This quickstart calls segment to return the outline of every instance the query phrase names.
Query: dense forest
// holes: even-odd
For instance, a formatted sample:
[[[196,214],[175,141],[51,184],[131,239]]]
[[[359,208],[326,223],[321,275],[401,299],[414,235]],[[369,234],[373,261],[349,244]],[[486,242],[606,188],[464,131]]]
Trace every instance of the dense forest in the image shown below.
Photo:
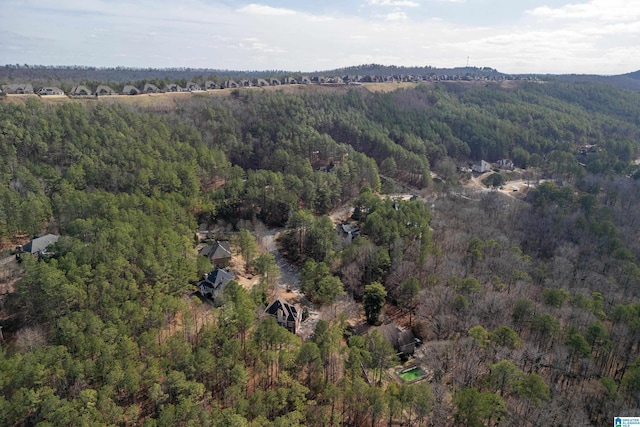
[[[640,238],[640,166],[640,94],[600,83],[555,81],[509,85],[421,84],[390,92],[371,92],[365,87],[296,92],[235,90],[227,96],[192,96],[161,110],[128,104],[78,100],[50,103],[34,97],[0,101],[0,235],[5,257],[32,236],[52,233],[62,236],[45,257],[2,260],[0,322],[4,336],[0,352],[0,424],[9,426],[26,425],[398,426],[402,425],[531,426],[606,425],[613,416],[633,415],[640,408]],[[308,337],[290,333],[264,312],[267,303],[282,292],[277,261],[263,240],[277,233],[278,252],[298,272],[308,309],[320,316]],[[196,229],[205,227],[216,238],[229,237],[242,271],[258,279],[253,287],[231,280],[215,304],[194,295],[199,278],[214,267],[197,252]],[[414,356],[430,376],[414,384],[397,381],[393,372],[404,362],[376,326],[392,320],[413,331],[420,342]],[[472,187],[471,162],[512,159],[514,170],[498,170],[487,188]],[[328,214],[344,211],[359,234],[345,240]],[[522,183],[516,195],[498,189],[507,181]]]

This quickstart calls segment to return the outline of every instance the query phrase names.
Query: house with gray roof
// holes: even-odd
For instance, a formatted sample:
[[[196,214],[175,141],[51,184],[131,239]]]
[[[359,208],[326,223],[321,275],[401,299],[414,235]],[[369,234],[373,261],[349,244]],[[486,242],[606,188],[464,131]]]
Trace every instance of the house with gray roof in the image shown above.
[[[125,85],[121,93],[121,94],[126,95],[136,95],[140,94],[140,90],[135,87],[136,86],[129,85]]]
[[[487,162],[483,160],[481,160],[478,162],[473,164],[472,169],[474,172],[479,173],[483,173],[487,172],[491,170],[491,165]]]
[[[143,88],[142,92],[147,94],[154,93],[159,93],[161,92],[159,88],[156,86],[150,83],[146,83]]]
[[[177,84],[168,84],[165,89],[165,92],[182,92],[184,91],[182,87]]]
[[[60,89],[56,87],[44,87],[38,90],[38,95],[45,96],[59,96],[64,95],[64,92]]]
[[[2,85],[2,94],[34,94],[33,85],[26,83],[28,84],[16,84]]]
[[[189,92],[197,91],[201,91],[202,89],[199,85],[194,82],[187,82],[186,87],[185,85],[185,90]]]
[[[87,87],[83,85],[78,85],[73,87],[70,93],[71,96],[77,97],[81,97],[92,96],[93,94],[91,90]]]
[[[99,85],[96,90],[95,92],[96,96],[116,95],[117,94],[113,89],[108,86],[104,85]]]
[[[223,267],[228,265],[232,257],[229,241],[217,241],[212,244],[208,244],[200,250],[200,254],[209,258],[214,265]]]
[[[278,298],[271,303],[265,310],[265,313],[274,317],[279,325],[284,327],[294,334],[298,331],[302,318],[302,313],[299,306],[291,304],[280,298]]]
[[[381,326],[378,328],[382,335],[392,346],[400,356],[407,356],[413,354],[415,350],[416,344],[418,341],[410,329],[402,329],[394,322]]]
[[[234,273],[217,267],[215,270],[204,276],[204,279],[197,284],[198,290],[203,297],[212,299],[213,300],[219,298],[223,291],[226,284],[235,279]]]
[[[21,259],[22,254],[30,254],[39,258],[44,255],[49,254],[48,250],[50,246],[56,243],[59,239],[59,235],[48,234],[44,236],[36,237],[29,242],[23,246],[21,245],[16,248],[16,259]]]
[[[216,82],[212,81],[206,81],[205,84],[205,89],[208,90],[218,89],[218,85]]]

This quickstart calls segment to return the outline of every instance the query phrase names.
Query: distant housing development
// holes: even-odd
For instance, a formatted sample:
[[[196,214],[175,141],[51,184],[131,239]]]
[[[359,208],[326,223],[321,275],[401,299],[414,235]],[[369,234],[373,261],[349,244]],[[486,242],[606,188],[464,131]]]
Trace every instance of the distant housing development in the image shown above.
[[[313,84],[322,85],[361,85],[365,83],[384,83],[454,81],[503,81],[508,80],[537,79],[533,77],[476,74],[472,73],[456,74],[430,74],[365,75],[303,76],[266,77],[260,78],[223,79],[216,81],[211,79],[204,81],[188,81],[182,86],[178,83],[168,83],[161,89],[156,85],[149,82],[123,85],[121,90],[117,91],[106,85],[100,85],[92,89],[85,85],[74,86],[66,95],[74,97],[116,95],[135,95],[168,92],[197,92],[207,90],[262,87],[286,85],[309,85]],[[56,95],[65,95],[63,91],[56,87],[43,87],[35,91],[32,85],[27,83],[12,84],[2,85],[2,95],[13,95],[36,94],[41,96]]]

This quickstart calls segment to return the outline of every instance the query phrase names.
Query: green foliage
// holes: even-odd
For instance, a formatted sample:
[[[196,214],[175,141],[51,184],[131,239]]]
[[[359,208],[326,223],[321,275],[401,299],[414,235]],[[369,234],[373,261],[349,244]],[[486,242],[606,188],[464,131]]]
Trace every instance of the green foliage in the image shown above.
[[[477,324],[468,330],[468,335],[474,339],[475,341],[481,348],[485,348],[488,343],[490,342],[489,337],[489,332],[483,327]]]
[[[502,416],[506,415],[506,405],[503,399],[499,396],[490,392],[481,392],[474,388],[465,388],[455,393],[453,401],[457,409],[455,416],[457,422],[470,427],[481,427],[485,425],[492,425],[492,422],[499,422]]]
[[[522,324],[528,322],[531,318],[534,312],[535,307],[534,303],[530,300],[526,299],[520,299],[515,302],[514,307],[512,313],[512,318],[515,324]]]
[[[491,187],[495,188],[502,187],[506,182],[506,181],[503,175],[499,173],[492,173],[492,174],[485,178],[482,182],[486,187]]]
[[[544,303],[549,306],[557,308],[561,308],[564,304],[566,300],[571,296],[568,291],[564,289],[550,289],[548,288],[544,290],[543,295]]]
[[[545,313],[540,313],[532,316],[531,321],[531,331],[549,339],[555,337],[559,334],[560,330],[560,325],[557,319],[553,316],[549,314]]]
[[[301,282],[301,290],[313,301],[323,304],[332,303],[340,295],[344,293],[343,287],[342,283],[338,277],[331,275],[328,266],[323,262],[316,263],[313,259],[308,259],[304,264],[302,269],[300,278]]]
[[[365,287],[365,291],[363,299],[363,304],[367,321],[370,324],[375,325],[379,323],[379,316],[386,300],[387,293],[383,285],[378,282],[373,282]]]
[[[258,312],[280,272],[271,253],[256,257],[255,242],[248,231],[240,230],[238,248],[262,282],[251,293],[233,281],[226,286],[220,307],[213,308],[187,298],[199,277],[211,268],[208,259],[195,256],[192,237],[198,223],[238,226],[257,219],[271,226],[286,226],[281,245],[291,258],[304,264],[301,278],[304,290],[315,302],[332,302],[341,292],[343,281],[356,297],[364,296],[367,320],[375,324],[387,295],[411,315],[425,304],[417,325],[439,340],[455,337],[475,323],[503,325],[490,333],[480,325],[468,329],[470,340],[446,341],[446,351],[456,355],[462,344],[503,347],[478,351],[479,365],[459,366],[456,358],[442,357],[441,364],[467,387],[454,394],[457,424],[486,425],[521,422],[541,417],[552,390],[559,402],[567,392],[588,403],[574,416],[600,426],[599,415],[637,406],[639,368],[632,360],[640,324],[635,218],[637,189],[635,168],[627,166],[639,155],[638,95],[607,87],[546,82],[505,91],[493,85],[424,85],[391,93],[350,90],[311,94],[239,90],[229,97],[194,97],[180,102],[169,112],[152,112],[99,101],[54,104],[35,100],[0,104],[0,241],[53,231],[62,235],[53,257],[38,262],[26,256],[10,303],[20,314],[0,355],[0,411],[11,425],[305,425],[424,424],[433,405],[448,410],[448,383],[435,376],[436,400],[427,382],[411,385],[385,384],[385,369],[398,362],[380,333],[350,337],[344,349],[342,320],[320,321],[311,339],[303,343],[269,317],[260,322]],[[386,187],[429,186],[431,166],[451,185],[456,178],[455,164],[466,160],[509,158],[528,169],[526,179],[555,178],[536,185],[518,208],[513,217],[503,217],[487,196],[477,216],[473,203],[455,205],[481,228],[456,231],[436,222],[437,248],[431,243],[431,213],[423,201],[381,200],[379,169],[388,178]],[[335,228],[326,213],[353,200],[363,234],[338,253]],[[528,339],[522,373],[511,362],[486,359],[522,346],[520,336],[507,325],[511,316],[516,330]],[[567,369],[544,369],[548,352],[563,341],[571,353]],[[541,297],[553,314],[535,313],[534,302],[520,298],[511,308],[500,299],[535,295],[537,286],[548,286]],[[373,378],[373,387],[362,380],[363,366]],[[559,325],[579,323],[580,330],[569,327],[561,337]],[[584,291],[573,296],[557,286]],[[449,282],[456,292],[439,287]]]
[[[379,386],[381,383],[384,370],[398,363],[398,360],[394,349],[391,345],[382,335],[380,331],[376,329],[367,335],[367,343],[368,349],[371,359],[370,366],[374,371],[374,380]]]
[[[240,252],[245,261],[245,270],[249,271],[253,264],[258,251],[257,245],[253,236],[249,230],[245,229],[241,229],[238,238],[238,244]]]
[[[573,355],[582,358],[587,358],[591,357],[591,347],[583,335],[574,329],[570,328],[567,333],[564,343],[569,347]]]
[[[332,252],[337,240],[337,236],[334,226],[329,217],[325,216],[315,217],[308,211],[298,211],[292,214],[287,225],[288,230],[283,240],[284,245],[288,252],[290,258],[294,260],[300,260],[309,257],[319,262],[326,261]]]
[[[488,379],[489,386],[502,396],[509,394],[512,388],[517,384],[523,374],[508,360],[503,360],[490,366],[490,373]]]
[[[550,400],[550,392],[549,388],[538,374],[533,373],[528,375],[524,375],[518,382],[516,386],[516,394],[523,398],[532,400],[536,405],[540,405],[542,401],[546,401]]]
[[[406,243],[415,242],[419,244],[424,255],[431,242],[429,223],[431,216],[429,210],[423,202],[417,200],[405,201],[395,201],[388,198],[381,200],[370,192],[363,192],[354,203],[354,211],[353,218],[361,221],[363,233],[369,237],[376,244],[382,246],[388,246],[397,239],[403,239]]]
[[[506,348],[515,349],[521,347],[522,342],[518,334],[514,330],[507,326],[501,326],[491,333],[489,337],[492,342],[499,346],[508,347]]]

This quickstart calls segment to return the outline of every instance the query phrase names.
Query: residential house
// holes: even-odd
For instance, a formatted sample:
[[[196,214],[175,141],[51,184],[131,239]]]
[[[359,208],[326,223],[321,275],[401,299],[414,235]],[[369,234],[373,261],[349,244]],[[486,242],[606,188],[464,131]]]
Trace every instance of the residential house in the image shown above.
[[[233,80],[226,80],[223,85],[224,88],[237,88],[239,87],[238,83]]]
[[[96,90],[95,92],[96,96],[100,96],[115,95],[117,94],[113,89],[108,86],[104,85],[99,85]]]
[[[142,92],[147,94],[154,93],[159,93],[161,92],[159,88],[156,86],[150,83],[146,83],[143,88]]]
[[[190,92],[197,91],[201,91],[202,89],[199,85],[194,82],[187,82],[185,89],[186,91]]]
[[[216,241],[215,243],[206,245],[200,252],[200,254],[209,258],[214,265],[223,267],[228,265],[231,259],[232,255],[229,241]]]
[[[2,93],[7,94],[34,94],[33,85],[26,83],[28,84],[18,84],[2,85]]]
[[[249,80],[245,79],[238,81],[238,85],[241,87],[253,87],[253,83]]]
[[[56,87],[44,87],[38,90],[38,95],[45,96],[55,96],[53,95],[59,96],[64,95],[64,92],[60,89]]]
[[[93,94],[90,89],[83,85],[79,85],[73,87],[70,93],[71,96],[77,97],[81,97],[92,96]]]
[[[215,270],[204,276],[204,279],[197,284],[198,290],[203,297],[209,298],[214,300],[220,297],[226,284],[235,279],[234,273],[217,267]]]
[[[309,77],[305,76],[303,76],[302,78],[301,76],[300,83],[303,84],[311,84],[311,79]]]
[[[258,78],[255,82],[254,85],[257,87],[264,87],[269,86],[269,82],[267,80]]]
[[[279,298],[274,301],[265,309],[265,313],[275,317],[278,325],[285,327],[286,329],[295,334],[299,330],[302,314],[299,306],[290,304]]]
[[[23,253],[28,253],[39,258],[43,255],[47,255],[49,246],[54,244],[59,240],[59,236],[52,234],[47,234],[47,235],[35,238],[23,246],[21,245],[16,248],[16,259],[20,259]]]
[[[218,86],[216,82],[212,81],[206,81],[205,84],[205,89],[208,90],[218,89]]]
[[[382,335],[392,346],[400,356],[407,356],[414,353],[416,344],[420,340],[417,340],[410,329],[403,329],[394,322],[381,326],[378,328]]]
[[[483,160],[481,160],[478,162],[473,164],[472,168],[472,172],[473,171],[477,173],[483,173],[487,172],[491,170],[491,165],[487,162]]]
[[[295,78],[291,77],[285,77],[283,80],[283,84],[298,84],[297,80]]]
[[[274,78],[270,78],[269,81],[271,86],[276,86],[281,84],[281,83],[278,79]]]
[[[165,89],[165,92],[183,92],[183,88],[177,84],[168,84]]]
[[[140,94],[140,93],[139,89],[131,85],[125,85],[122,91],[122,94],[125,95],[136,95]]]
[[[357,225],[346,223],[344,223],[339,226],[340,230],[347,241],[347,243],[351,243],[352,239],[360,235],[360,229]]]
[[[508,159],[501,159],[497,161],[497,165],[501,168],[508,169],[512,169],[514,168],[514,164],[512,160]]]

